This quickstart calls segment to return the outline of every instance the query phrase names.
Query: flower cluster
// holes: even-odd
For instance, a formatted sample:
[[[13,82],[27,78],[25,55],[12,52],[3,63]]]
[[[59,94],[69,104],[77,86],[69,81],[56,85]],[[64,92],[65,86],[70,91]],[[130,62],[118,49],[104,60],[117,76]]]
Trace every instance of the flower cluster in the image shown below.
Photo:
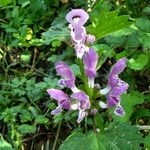
[[[83,64],[84,74],[87,78],[87,83],[89,84],[84,85],[86,90],[86,88],[92,91],[92,95],[85,91],[78,89],[76,85],[75,86],[75,81],[76,79],[72,71],[67,64],[61,61],[60,61],[55,64],[55,68],[58,75],[59,75],[63,78],[59,80],[58,85],[63,88],[64,87],[71,89],[72,93],[70,97],[61,90],[55,89],[48,89],[47,91],[50,96],[57,101],[58,105],[56,109],[55,109],[50,113],[53,115],[59,114],[61,112],[65,109],[70,110],[78,110],[79,112],[77,122],[79,123],[87,116],[90,109],[93,114],[98,110],[92,107],[91,106],[92,97],[93,93],[93,89],[95,85],[94,80],[96,76],[96,68],[98,60],[98,55],[95,50],[91,47],[87,47],[95,41],[95,37],[92,35],[88,34],[87,36],[85,27],[83,26],[87,21],[89,17],[89,16],[84,10],[80,9],[74,9],[67,14],[66,19],[70,24],[69,25],[71,35],[71,39],[74,46],[77,58],[79,58],[83,63],[81,64]],[[128,88],[128,84],[120,79],[119,75],[125,68],[127,59],[125,58],[121,58],[112,68],[108,76],[108,84],[106,88],[100,90],[100,94],[102,95],[106,95],[107,103],[107,104],[101,101],[99,103],[100,107],[103,108],[111,107],[115,106],[116,107],[114,112],[116,115],[123,116],[125,112],[124,111],[120,104],[121,99],[120,96],[122,93],[126,92]]]
[[[104,89],[100,90],[100,93],[106,95],[107,99],[107,104],[104,103],[100,101],[99,105],[101,106],[99,107],[105,108],[109,107],[116,106],[115,113],[116,115],[123,116],[125,112],[124,111],[122,107],[120,106],[120,102],[121,100],[120,95],[126,92],[128,88],[128,84],[120,79],[118,75],[124,70],[126,66],[126,63],[127,59],[125,58],[121,58],[123,59],[118,60],[116,64],[112,67],[111,71],[108,76],[108,86]]]

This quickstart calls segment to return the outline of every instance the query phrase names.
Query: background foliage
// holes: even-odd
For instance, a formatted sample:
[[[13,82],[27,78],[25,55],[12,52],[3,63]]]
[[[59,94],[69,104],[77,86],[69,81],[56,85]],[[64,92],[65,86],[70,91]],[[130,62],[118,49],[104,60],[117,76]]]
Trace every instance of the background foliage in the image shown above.
[[[78,149],[100,150],[125,150],[150,149],[150,134],[149,130],[143,130],[139,133],[137,125],[150,125],[150,107],[150,5],[149,0],[97,0],[94,4],[93,1],[71,0],[1,0],[0,3],[0,129],[1,133],[0,144],[0,150],[25,149],[41,149],[42,145],[46,149],[52,149],[56,143],[56,149],[64,150],[69,149],[73,150]],[[113,115],[113,109],[109,110],[99,110],[99,112],[95,117],[94,124],[90,116],[86,121],[89,131],[88,133],[84,127],[84,122],[79,125],[76,122],[77,112],[65,112],[57,116],[51,116],[50,111],[57,105],[47,96],[46,89],[51,88],[58,88],[57,83],[58,80],[54,68],[54,63],[60,60],[66,61],[71,67],[76,76],[79,78],[78,83],[80,83],[81,76],[78,65],[75,64],[75,59],[74,50],[71,45],[70,37],[65,16],[72,8],[82,8],[89,11],[90,19],[86,25],[88,32],[96,36],[97,40],[93,46],[98,53],[100,59],[97,67],[100,68],[96,79],[103,88],[107,82],[106,78],[111,66],[115,61],[124,56],[128,58],[128,65],[126,71],[121,74],[123,79],[128,82],[130,86],[127,94],[122,95],[121,105],[125,108],[126,114],[124,118],[119,118]]]

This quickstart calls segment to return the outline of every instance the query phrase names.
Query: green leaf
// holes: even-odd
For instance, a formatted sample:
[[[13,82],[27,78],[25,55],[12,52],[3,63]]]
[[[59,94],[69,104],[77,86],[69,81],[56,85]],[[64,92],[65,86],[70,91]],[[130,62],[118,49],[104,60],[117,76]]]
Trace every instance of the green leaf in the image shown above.
[[[141,30],[145,32],[149,32],[150,34],[150,20],[147,18],[139,18],[138,20],[137,18],[136,25],[136,26]]]
[[[39,115],[35,117],[35,122],[39,124],[44,124],[48,123],[49,119],[48,121],[48,117],[47,119],[44,115]]]
[[[148,54],[144,53],[140,54],[136,59],[131,58],[128,62],[128,67],[135,70],[142,70],[148,63],[149,58]]]
[[[76,131],[77,132],[73,132],[65,141],[60,147],[59,150],[85,150],[85,149],[88,150],[106,150],[105,148],[100,141],[100,140],[97,139],[97,135],[95,133],[91,132],[88,133],[84,135],[82,132]]]
[[[54,26],[50,27],[48,31],[43,33],[42,35],[43,43],[43,44],[48,45],[53,41],[58,40],[63,41],[67,41],[67,40],[69,37],[69,30],[66,28],[61,27],[57,26]]]
[[[115,36],[109,35],[104,38],[107,43],[112,47],[114,48],[121,47],[124,43],[126,39],[125,36]]]
[[[143,140],[142,136],[139,132],[137,127],[136,126],[132,126],[128,123],[123,123],[119,124],[113,123],[115,124],[111,124],[109,128],[107,130],[105,134],[106,137],[115,144],[116,144],[119,149],[120,150],[139,150],[141,149],[139,145],[143,142]]]
[[[72,70],[75,76],[80,76],[81,75],[80,70],[78,65],[74,64],[69,67],[72,69]]]
[[[28,109],[23,109],[22,111],[21,109],[20,116],[19,114],[21,121],[22,122],[27,122],[32,120],[32,116]]]
[[[58,16],[52,23],[51,26],[47,32],[42,33],[43,44],[48,45],[54,41],[67,41],[69,39],[70,33],[67,27],[66,26],[66,22],[64,18],[65,18],[67,12],[65,12],[67,11],[63,9]]]
[[[124,124],[111,124],[110,126],[104,134],[100,133],[96,133],[92,131],[88,132],[85,134],[84,134],[80,131],[76,131],[71,134],[64,142],[60,147],[59,150],[101,150],[138,150],[140,149],[139,144],[143,142],[143,139],[140,133],[138,133],[138,130],[136,126],[131,126],[131,125],[127,123],[122,123]]]
[[[90,33],[95,35],[97,39],[98,38],[99,39],[111,33],[127,27],[132,24],[128,21],[128,16],[118,16],[118,10],[110,12],[107,11],[109,10],[104,10],[100,12],[98,16],[93,17],[92,21],[92,25],[89,25],[88,28],[87,28]]]
[[[139,32],[139,39],[143,47],[149,49],[150,47],[150,33],[142,32],[143,31]]]
[[[0,142],[0,150],[14,150],[11,145],[12,144],[10,144],[1,137]]]
[[[127,43],[127,47],[134,48],[138,47],[139,45],[140,47],[140,41],[137,33],[135,32],[131,33],[133,34],[128,35],[126,45]]]
[[[148,15],[150,15],[150,7],[147,7],[143,9],[143,12]]]
[[[145,149],[149,150],[150,148],[150,134],[146,136],[144,140],[144,145]]]
[[[105,62],[107,58],[109,58],[113,57],[115,53],[108,45],[102,44],[96,44],[92,46],[97,52],[99,56],[98,64],[97,65],[97,69],[99,69]]]
[[[134,106],[138,105],[136,104],[141,104],[143,103],[145,99],[144,95],[143,95],[137,91],[134,91],[134,92],[127,94],[123,94],[121,97],[121,105],[124,109],[126,113],[125,114],[123,117],[119,117],[114,114],[112,113],[114,112],[110,112],[113,114],[113,118],[118,121],[121,122],[123,122],[128,121],[134,111]]]
[[[6,6],[12,2],[12,0],[1,0],[0,3],[0,5],[5,6]]]
[[[19,126],[18,129],[21,133],[22,134],[29,134],[37,132],[36,131],[36,127],[32,125],[24,124],[23,124]]]
[[[150,110],[148,109],[140,109],[135,112],[134,113],[132,118],[138,119],[137,118],[150,117]]]

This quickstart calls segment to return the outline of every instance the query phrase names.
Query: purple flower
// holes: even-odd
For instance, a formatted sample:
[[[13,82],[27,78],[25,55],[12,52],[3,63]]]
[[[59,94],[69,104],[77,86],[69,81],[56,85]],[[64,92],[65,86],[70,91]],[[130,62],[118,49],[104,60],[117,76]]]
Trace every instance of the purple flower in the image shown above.
[[[74,93],[71,95],[71,99],[72,98],[78,101],[76,109],[79,109],[78,119],[77,122],[79,123],[84,119],[87,114],[86,110],[89,109],[90,109],[90,105],[89,96],[87,96],[83,91],[79,91],[81,92]]]
[[[89,18],[89,15],[82,9],[75,9],[71,10],[66,16],[66,19],[69,23],[73,25],[73,26],[77,24],[81,26],[85,24]]]
[[[82,58],[82,55],[83,57],[85,50],[86,52],[86,46],[84,45],[86,38],[86,32],[85,27],[78,25],[77,24],[74,28],[71,24],[70,26],[71,32],[71,38],[74,45],[75,51],[76,51],[76,55],[78,58]]]
[[[126,66],[127,58],[123,57],[124,58],[119,59],[112,68],[111,71],[112,74],[117,75],[121,73],[125,68]]]
[[[108,86],[104,89],[100,90],[100,93],[103,94],[107,94],[107,104],[105,104],[102,102],[99,103],[102,108],[110,107],[115,106],[116,106],[116,108],[114,112],[116,114],[120,116],[125,114],[124,110],[123,109],[120,105],[121,98],[120,97],[122,94],[126,92],[128,88],[128,84],[120,79],[118,75],[125,69],[127,60],[126,58],[121,58],[121,59],[117,61],[115,65],[112,67],[111,71],[108,76]]]
[[[64,110],[62,109],[70,109],[70,97],[69,99],[68,95],[65,94],[62,90],[52,89],[48,89],[47,91],[50,96],[57,101],[58,105],[59,106],[50,113],[53,115],[54,115],[58,114]]]
[[[119,105],[117,105],[117,107],[115,109],[114,113],[119,116],[123,116],[125,113],[124,109]]]
[[[57,74],[61,76],[62,78],[64,78],[59,81],[59,85],[62,86],[67,87],[72,89],[72,91],[76,91],[77,89],[75,85],[75,77],[72,71],[69,67],[68,65],[61,61],[58,61],[55,65],[56,70]]]
[[[98,56],[94,49],[93,48],[89,48],[89,51],[86,53],[85,54],[83,57],[83,61],[85,70],[85,74],[88,76],[89,87],[92,87],[93,89],[94,85],[94,79],[96,75],[96,67],[98,60]]]
[[[111,71],[108,76],[108,86],[111,88],[115,87],[119,82],[120,79],[119,79],[118,75],[125,69],[127,60],[126,58],[121,58],[121,60],[120,58],[112,68]]]
[[[121,100],[120,95],[121,95],[126,92],[128,88],[128,84],[121,80],[120,79],[120,83],[110,91],[107,95],[108,107],[116,106],[116,105],[120,103]]]

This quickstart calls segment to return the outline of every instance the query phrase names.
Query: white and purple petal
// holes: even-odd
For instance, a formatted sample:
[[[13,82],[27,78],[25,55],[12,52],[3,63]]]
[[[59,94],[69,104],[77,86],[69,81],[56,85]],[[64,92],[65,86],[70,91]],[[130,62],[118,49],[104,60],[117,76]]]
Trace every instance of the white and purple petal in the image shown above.
[[[56,70],[57,74],[61,76],[64,80],[60,80],[62,81],[60,83],[64,85],[62,86],[65,86],[69,88],[73,88],[75,85],[75,77],[72,71],[69,67],[68,65],[61,61],[58,61],[55,65]]]
[[[51,115],[56,115],[62,112],[63,110],[59,105],[58,107],[51,111]]]
[[[111,73],[108,75],[108,87],[113,88],[116,86],[118,85],[116,84],[118,84],[120,79],[119,76]]]
[[[115,109],[114,113],[119,116],[124,116],[125,114],[125,112],[123,108],[119,105],[115,108]]]
[[[63,90],[52,89],[48,89],[47,91],[50,96],[57,101],[58,105],[59,106],[63,109],[70,109],[70,100],[69,96],[62,91]]]
[[[81,109],[80,111],[79,109],[78,120],[77,118],[77,123],[79,123],[87,116],[87,112],[86,111]]]
[[[79,24],[80,25],[84,25],[87,21],[89,19],[89,15],[86,13],[88,12],[86,12],[82,9],[75,9],[71,10],[66,16],[66,19],[70,24],[74,25]]]
[[[128,88],[128,84],[125,82],[121,80],[120,79],[120,84],[113,88],[107,95],[107,99],[108,107],[112,107],[113,106],[118,105],[118,103],[119,103],[121,99],[120,98],[121,95],[126,92]]]
[[[74,93],[71,95],[71,99],[72,98],[76,100],[80,103],[79,104],[80,109],[89,109],[90,107],[89,95],[88,97],[83,91],[79,91],[81,92]]]
[[[84,54],[83,59],[84,66],[85,72],[86,75],[88,76],[89,84],[90,87],[94,87],[94,79],[96,75],[96,68],[98,60],[98,55],[94,49],[93,48],[89,48],[89,51],[88,52]]]

